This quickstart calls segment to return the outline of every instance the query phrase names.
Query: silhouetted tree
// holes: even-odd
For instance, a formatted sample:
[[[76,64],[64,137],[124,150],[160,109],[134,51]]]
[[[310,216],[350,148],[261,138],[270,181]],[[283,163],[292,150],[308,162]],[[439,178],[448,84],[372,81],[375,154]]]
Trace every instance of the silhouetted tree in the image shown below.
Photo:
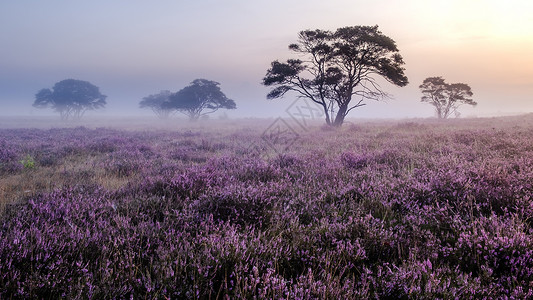
[[[234,100],[227,98],[225,94],[220,90],[219,83],[217,82],[204,79],[195,79],[190,85],[171,95],[168,102],[163,103],[163,108],[168,109],[174,109],[188,116],[192,120],[197,120],[202,116],[212,113],[220,109],[235,109],[236,107]]]
[[[150,108],[159,118],[164,119],[168,118],[171,113],[173,112],[173,108],[166,108],[164,104],[169,101],[169,97],[173,94],[168,90],[164,90],[159,93],[151,95],[144,97],[140,103],[140,108]]]
[[[104,107],[106,103],[107,96],[101,94],[98,87],[86,81],[70,79],[66,79],[55,84],[52,90],[48,89],[41,89],[35,96],[35,101],[33,104],[34,107],[43,108],[50,107],[59,112],[62,120],[67,120],[70,118],[80,119],[87,110],[92,110]]]
[[[307,30],[299,32],[299,38],[297,43],[289,45],[289,49],[299,54],[303,59],[290,59],[285,63],[273,61],[262,83],[266,86],[275,86],[266,97],[272,99],[282,97],[289,91],[294,91],[301,97],[308,98],[323,107],[327,125],[341,126],[346,116],[352,109],[365,105],[364,99],[381,100],[389,96],[382,90],[376,79],[380,77],[397,86],[404,86],[408,84],[408,80],[404,73],[404,62],[394,41],[381,33],[377,26],[359,26],[338,28],[335,32],[320,30]],[[355,104],[350,104],[353,97],[360,98]]]
[[[459,114],[457,108],[464,104],[475,106],[478,104],[472,99],[473,93],[468,85],[463,83],[447,84],[442,77],[427,77],[419,87],[423,93],[422,102],[426,102],[434,106],[439,119],[447,119],[452,113]]]

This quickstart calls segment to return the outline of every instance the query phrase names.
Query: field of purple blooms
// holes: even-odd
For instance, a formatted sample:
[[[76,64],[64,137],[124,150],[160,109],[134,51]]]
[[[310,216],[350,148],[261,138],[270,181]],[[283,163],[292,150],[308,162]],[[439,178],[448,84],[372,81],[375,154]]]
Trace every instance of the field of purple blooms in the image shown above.
[[[90,298],[210,299],[239,298],[256,299],[451,298],[532,298],[533,290],[533,116],[511,118],[402,122],[366,122],[333,130],[318,126],[305,129],[281,151],[263,138],[264,123],[252,127],[182,128],[150,131],[78,127],[57,129],[0,129],[0,299],[21,298]]]

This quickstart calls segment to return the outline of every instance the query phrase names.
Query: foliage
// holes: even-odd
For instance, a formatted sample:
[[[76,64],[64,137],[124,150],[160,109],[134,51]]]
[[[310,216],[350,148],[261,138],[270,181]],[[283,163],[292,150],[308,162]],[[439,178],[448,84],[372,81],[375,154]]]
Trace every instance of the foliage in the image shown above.
[[[250,143],[260,144],[263,125],[212,130],[196,129],[142,132],[79,128],[40,130],[32,129],[0,130],[0,162],[9,165],[30,152],[37,162],[46,158],[56,163],[35,170],[50,168],[61,175],[62,181],[50,189],[42,189],[7,206],[0,216],[0,298],[148,298],[347,299],[398,298],[433,299],[510,298],[527,299],[533,297],[533,183],[533,122],[531,116],[518,119],[452,120],[446,124],[427,122],[364,124],[335,131],[311,128],[300,137],[286,153],[275,154],[267,150],[249,151]],[[21,169],[5,169],[0,180],[23,174]],[[104,183],[118,179],[127,181],[119,187],[105,188]]]
[[[289,91],[294,91],[301,97],[308,98],[321,106],[324,111],[327,125],[341,126],[346,116],[352,109],[362,106],[365,99],[380,100],[387,96],[380,86],[377,79],[382,78],[391,83],[398,86],[404,86],[408,84],[408,80],[404,73],[403,60],[394,41],[380,32],[377,26],[355,26],[339,28],[335,32],[320,30],[307,30],[299,32],[299,39],[297,43],[289,45],[289,49],[299,54],[305,59],[290,59],[285,62],[274,61],[263,80],[263,84],[267,86],[275,86],[266,97],[272,99],[282,97]],[[351,103],[354,97],[358,99],[355,104]]]
[[[159,118],[164,119],[168,118],[171,113],[172,113],[172,109],[164,107],[164,103],[168,102],[169,98],[172,94],[169,90],[164,90],[157,94],[150,95],[143,98],[143,100],[139,103],[141,108],[150,108]]]
[[[20,161],[24,169],[31,169],[35,168],[35,162],[32,156],[28,154]]]
[[[462,83],[447,84],[442,77],[427,77],[419,87],[423,93],[422,102],[426,102],[434,106],[439,119],[447,119],[452,113],[458,115],[458,107],[464,104],[475,106],[478,104],[471,98],[473,94],[470,87],[466,84]]]
[[[80,119],[87,110],[92,110],[104,107],[106,103],[106,96],[100,93],[99,88],[86,81],[70,79],[66,79],[55,84],[52,90],[48,89],[42,89],[36,94],[35,98],[34,107],[42,108],[51,107],[57,112],[59,112],[62,120],[67,120],[71,118]]]
[[[161,107],[164,109],[170,110],[174,109],[188,116],[192,120],[197,120],[202,116],[212,113],[220,109],[235,109],[236,107],[234,100],[227,98],[225,94],[220,90],[219,83],[217,82],[204,79],[196,79],[188,86],[182,89],[176,93],[169,96],[168,102],[164,102]]]

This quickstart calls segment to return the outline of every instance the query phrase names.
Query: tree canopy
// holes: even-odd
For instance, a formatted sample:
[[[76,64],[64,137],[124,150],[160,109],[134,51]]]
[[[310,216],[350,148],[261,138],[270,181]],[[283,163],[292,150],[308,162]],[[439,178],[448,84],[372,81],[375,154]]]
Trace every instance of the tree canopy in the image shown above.
[[[142,101],[139,104],[141,108],[149,108],[160,118],[164,119],[168,118],[173,111],[173,109],[164,107],[164,103],[168,102],[169,98],[172,94],[169,90],[164,90],[159,93],[151,95],[144,97]]]
[[[473,93],[469,85],[462,83],[447,84],[442,77],[427,77],[419,87],[421,90],[423,95],[421,99],[422,102],[426,102],[434,106],[436,111],[437,117],[441,119],[446,119],[452,114],[459,114],[458,109],[462,104],[476,106],[477,102],[472,99]]]
[[[289,49],[299,54],[302,59],[289,59],[285,62],[274,61],[263,80],[263,85],[274,87],[267,96],[268,99],[280,98],[290,91],[296,92],[298,96],[308,98],[323,107],[327,125],[341,126],[346,116],[352,109],[365,105],[364,99],[381,100],[389,96],[383,90],[378,82],[378,78],[382,78],[392,84],[403,87],[409,83],[402,66],[404,62],[394,41],[380,32],[377,26],[356,26],[339,28],[334,32],[323,30],[306,30],[300,32],[297,43],[289,45]],[[351,103],[353,98],[358,98],[357,103]]]
[[[62,120],[67,120],[71,118],[80,119],[87,110],[92,110],[102,108],[106,105],[106,100],[107,96],[101,94],[98,87],[86,81],[71,79],[66,79],[55,84],[52,90],[48,89],[41,89],[35,96],[34,107],[42,108],[51,107],[57,112],[59,112]]]
[[[226,95],[221,90],[218,82],[202,79],[196,79],[188,86],[169,96],[167,101],[162,104],[162,108],[165,109],[175,110],[188,116],[192,120],[196,120],[203,116],[214,112],[220,109],[234,109],[237,107],[235,101],[226,97]]]

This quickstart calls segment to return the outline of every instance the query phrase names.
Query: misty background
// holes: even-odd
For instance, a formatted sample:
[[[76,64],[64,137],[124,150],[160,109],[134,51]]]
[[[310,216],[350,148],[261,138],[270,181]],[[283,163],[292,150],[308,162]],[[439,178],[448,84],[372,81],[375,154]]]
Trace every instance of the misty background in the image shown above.
[[[216,114],[226,113],[230,118],[284,116],[287,108],[295,99],[295,94],[288,94],[284,99],[266,100],[268,89],[260,83],[272,61],[296,57],[287,46],[296,41],[298,32],[305,29],[335,30],[339,27],[361,25],[377,25],[384,34],[395,40],[406,63],[405,68],[410,84],[402,89],[386,83],[383,88],[395,98],[386,102],[367,101],[368,105],[351,111],[349,118],[405,118],[434,116],[434,107],[420,102],[421,93],[418,87],[427,76],[442,76],[449,83],[466,83],[472,88],[477,107],[460,107],[463,117],[505,115],[533,112],[533,16],[533,2],[518,0],[425,1],[421,0],[391,1],[310,0],[280,1],[209,0],[193,1],[103,1],[79,2],[62,0],[42,2],[22,0],[0,2],[0,116],[38,116],[57,115],[50,109],[32,108],[35,94],[42,88],[52,88],[56,82],[70,78],[88,81],[97,86],[107,97],[106,109],[88,112],[87,116],[130,116],[153,115],[149,109],[139,109],[139,102],[146,96],[163,90],[178,91],[198,77],[220,82],[221,90],[238,105],[236,110],[223,110]]]

